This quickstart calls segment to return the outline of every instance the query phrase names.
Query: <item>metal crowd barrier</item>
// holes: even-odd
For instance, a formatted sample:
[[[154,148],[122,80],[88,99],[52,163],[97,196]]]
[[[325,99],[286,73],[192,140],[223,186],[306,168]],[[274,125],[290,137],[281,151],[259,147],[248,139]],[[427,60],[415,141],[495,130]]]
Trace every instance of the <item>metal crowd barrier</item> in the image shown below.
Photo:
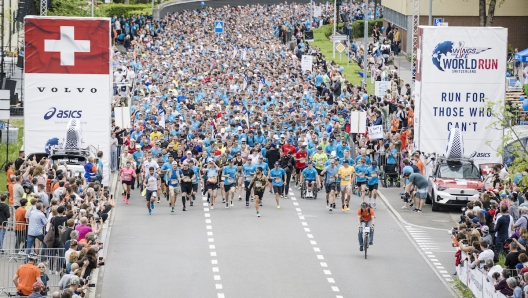
[[[27,255],[24,250],[14,249],[3,249],[0,255],[0,297],[16,297],[17,289],[13,281],[13,279],[19,267],[27,263]],[[45,274],[49,277],[46,286],[49,287],[48,296],[51,296],[53,292],[58,291],[59,289],[58,285],[61,279],[60,273],[65,266],[64,256],[64,249],[38,249],[34,251],[39,255],[34,265],[43,264],[46,266],[46,270]]]
[[[26,249],[28,224],[24,223],[16,223],[12,221],[8,221],[1,224],[6,227],[6,232],[3,243],[2,247],[4,250],[9,249]]]
[[[475,298],[506,298],[506,296],[499,292],[495,292],[495,288],[493,282],[487,278],[487,272],[479,268],[471,269],[467,260],[456,267],[457,274],[461,282],[469,288],[472,292]]]

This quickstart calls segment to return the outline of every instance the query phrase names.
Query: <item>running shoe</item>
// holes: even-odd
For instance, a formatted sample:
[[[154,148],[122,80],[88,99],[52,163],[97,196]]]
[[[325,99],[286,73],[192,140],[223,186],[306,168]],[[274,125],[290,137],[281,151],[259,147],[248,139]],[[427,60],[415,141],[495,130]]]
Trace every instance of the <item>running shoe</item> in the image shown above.
[[[413,211],[412,209],[412,212],[417,213],[418,211],[418,209],[414,209]]]
[[[378,208],[377,207],[377,204],[375,203],[372,204],[374,209]]]
[[[342,212],[345,212],[346,210],[344,206],[342,208]]]
[[[191,201],[190,204],[191,208],[193,205],[193,201]]]
[[[229,209],[229,203],[226,203],[226,204],[225,208],[228,209]]]
[[[123,194],[123,201],[126,201],[126,196],[127,195]]]
[[[329,210],[331,212],[334,210],[330,207]]]
[[[348,205],[346,207],[346,211],[349,211],[350,209]]]
[[[268,192],[269,194],[273,194],[273,191],[269,190]]]
[[[210,201],[208,197],[207,199],[207,203],[210,203]]]
[[[125,199],[126,204],[129,204],[129,200],[127,199]]]
[[[241,198],[243,197],[239,196],[239,201],[243,199]]]
[[[175,210],[173,206],[171,209],[171,212],[175,212]]]
[[[122,195],[125,195],[125,191],[123,189],[122,191]]]
[[[280,205],[277,205],[277,209],[280,209]]]
[[[141,195],[144,196],[146,195],[146,188],[142,190]]]
[[[407,206],[402,206],[401,209],[407,209]]]
[[[148,211],[149,215],[153,214],[152,213],[152,210],[150,208]]]
[[[160,199],[158,197],[157,203],[159,204],[160,203]]]
[[[254,201],[254,197],[252,195],[251,197],[251,201],[253,202]]]
[[[246,202],[246,207],[249,207],[249,202]]]
[[[418,209],[417,213],[422,213],[422,210]]]
[[[369,246],[372,246],[373,244],[373,242],[369,242]]]
[[[151,202],[151,208],[152,210],[155,209],[155,205],[154,202]]]
[[[214,205],[211,205],[210,208],[211,210],[214,209]]]
[[[230,201],[230,206],[233,207],[234,206],[233,201]]]
[[[363,251],[363,246],[360,246],[360,251]]]
[[[226,202],[225,198],[222,198],[222,203],[226,203]]]
[[[262,206],[262,202],[261,203],[260,201],[259,206]]]
[[[260,213],[258,212],[256,212],[258,218],[259,216],[260,218]]]
[[[183,207],[183,211],[187,211],[185,207]]]
[[[358,197],[361,197],[361,192],[359,190],[357,193]]]

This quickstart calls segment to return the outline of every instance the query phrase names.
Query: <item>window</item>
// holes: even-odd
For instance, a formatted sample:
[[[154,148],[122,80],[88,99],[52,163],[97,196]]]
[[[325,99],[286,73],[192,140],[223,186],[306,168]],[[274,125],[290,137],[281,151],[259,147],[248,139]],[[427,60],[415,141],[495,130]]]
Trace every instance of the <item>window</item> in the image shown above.
[[[392,23],[403,29],[407,30],[407,22],[408,16],[402,14],[386,7],[384,7],[383,12],[384,19],[391,23]]]

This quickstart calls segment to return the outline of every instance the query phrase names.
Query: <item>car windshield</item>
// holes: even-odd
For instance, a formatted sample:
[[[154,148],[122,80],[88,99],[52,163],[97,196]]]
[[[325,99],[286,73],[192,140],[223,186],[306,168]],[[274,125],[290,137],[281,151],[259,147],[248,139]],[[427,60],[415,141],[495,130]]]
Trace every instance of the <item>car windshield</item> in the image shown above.
[[[478,168],[471,164],[457,164],[453,165],[443,164],[445,165],[440,165],[438,173],[438,178],[442,178],[465,179],[480,179],[480,174]]]

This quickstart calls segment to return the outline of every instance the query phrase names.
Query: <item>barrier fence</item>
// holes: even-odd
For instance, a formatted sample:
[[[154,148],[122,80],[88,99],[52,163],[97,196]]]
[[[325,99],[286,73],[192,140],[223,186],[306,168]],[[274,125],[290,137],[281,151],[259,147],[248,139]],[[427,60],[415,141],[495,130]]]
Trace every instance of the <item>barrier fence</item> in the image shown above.
[[[468,287],[476,298],[505,298],[508,297],[499,292],[495,290],[493,279],[487,277],[487,273],[478,268],[472,269],[470,268],[467,260],[456,267],[457,274],[461,282]]]
[[[16,297],[17,289],[13,281],[13,279],[19,267],[27,263],[27,255],[24,250],[14,249],[4,249],[0,255],[0,297]],[[65,266],[64,258],[62,257],[64,254],[64,249],[36,249],[35,251],[38,255],[35,265],[42,263],[46,266],[46,275],[48,276],[48,280],[46,286],[50,288],[46,295],[50,296],[55,291],[60,290],[58,285],[61,279],[61,275],[59,273]]]

